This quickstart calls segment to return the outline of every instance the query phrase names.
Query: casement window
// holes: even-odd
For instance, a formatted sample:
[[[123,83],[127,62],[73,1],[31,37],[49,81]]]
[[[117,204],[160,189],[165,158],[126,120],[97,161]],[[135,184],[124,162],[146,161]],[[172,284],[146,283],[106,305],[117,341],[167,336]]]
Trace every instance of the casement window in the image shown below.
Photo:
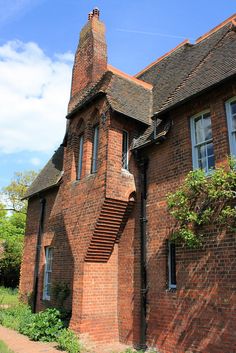
[[[45,300],[50,300],[51,292],[51,286],[52,268],[53,250],[53,248],[49,247],[45,247],[45,260],[44,279],[43,298]]]
[[[171,289],[175,289],[176,287],[176,248],[175,243],[168,240],[167,243],[168,261],[168,288]]]
[[[195,116],[191,118],[191,133],[192,147],[193,169],[199,169],[197,168],[203,169],[208,174],[215,166],[215,161],[213,144],[212,131],[211,118],[209,110],[204,112],[200,113]]]
[[[93,138],[92,155],[91,172],[91,173],[95,173],[97,171],[98,163],[98,151],[99,133],[99,127],[97,124],[93,129]]]
[[[84,140],[84,136],[83,134],[79,136],[79,150],[78,157],[77,174],[77,180],[80,180],[81,178],[82,169],[83,153],[83,146]]]
[[[236,97],[233,97],[225,103],[226,109],[227,122],[228,128],[229,142],[230,150],[230,154],[236,156]]]
[[[129,143],[129,137],[128,132],[124,130],[123,132],[122,141],[122,168],[128,170],[128,159]]]

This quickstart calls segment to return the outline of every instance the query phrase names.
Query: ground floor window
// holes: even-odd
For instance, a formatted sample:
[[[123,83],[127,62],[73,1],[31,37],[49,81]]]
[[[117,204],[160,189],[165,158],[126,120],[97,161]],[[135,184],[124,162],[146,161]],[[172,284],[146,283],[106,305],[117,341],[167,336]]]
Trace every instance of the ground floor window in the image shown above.
[[[169,289],[175,289],[176,287],[176,248],[175,243],[168,240],[168,244],[167,248],[168,252],[168,285]]]
[[[52,268],[53,250],[53,248],[51,247],[45,247],[45,260],[44,279],[43,298],[45,300],[50,300],[51,292],[51,286]]]

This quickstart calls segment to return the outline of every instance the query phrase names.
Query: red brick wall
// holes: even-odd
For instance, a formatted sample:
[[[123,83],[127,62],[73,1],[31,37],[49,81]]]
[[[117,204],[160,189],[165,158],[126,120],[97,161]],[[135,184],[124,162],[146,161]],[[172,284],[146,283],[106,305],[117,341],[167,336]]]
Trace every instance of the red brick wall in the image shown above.
[[[118,340],[119,334],[118,326],[127,325],[125,314],[121,321],[117,310],[124,313],[125,308],[121,307],[122,300],[129,296],[130,304],[133,299],[133,282],[129,283],[129,294],[125,289],[121,279],[130,263],[128,282],[134,275],[134,261],[133,240],[131,240],[127,254],[131,261],[121,257],[126,244],[120,245],[118,240],[111,251],[111,255],[106,263],[85,262],[85,256],[91,241],[96,224],[99,219],[105,198],[128,202],[130,195],[136,190],[133,174],[121,170],[122,130],[126,121],[107,112],[105,121],[101,120],[102,112],[107,110],[107,103],[103,98],[93,106],[79,113],[71,120],[69,129],[67,146],[65,150],[63,181],[57,194],[49,190],[45,195],[47,202],[45,229],[43,236],[43,247],[52,245],[54,249],[52,283],[66,282],[70,284],[72,296],[67,300],[67,308],[72,307],[72,316],[69,327],[80,333],[87,332],[94,340],[105,341]],[[29,202],[28,224],[26,234],[25,253],[22,267],[21,286],[21,293],[25,294],[29,287],[33,286],[33,277],[28,279],[26,273],[34,268],[36,237],[39,219],[39,199],[34,198]],[[99,123],[98,173],[91,174],[92,141],[92,133],[93,125]],[[56,304],[53,299],[48,302],[42,301],[43,283],[45,258],[43,250],[41,254],[38,304],[37,309]],[[78,141],[77,134],[84,132],[84,145],[83,164],[81,180],[76,180],[76,167],[78,155]],[[126,237],[133,239],[134,227],[134,219],[126,225]],[[134,123],[130,123],[127,127],[132,135],[134,130],[138,133]],[[129,318],[133,315],[133,304],[129,309]],[[123,287],[122,294],[118,295],[119,287]],[[133,160],[130,167],[135,168]],[[34,226],[34,230],[30,229]]]
[[[186,352],[203,353],[231,353],[236,352],[235,312],[236,306],[235,285],[236,281],[235,262],[235,234],[219,233],[217,229],[208,229],[205,235],[203,248],[196,250],[188,250],[180,246],[177,250],[177,291],[167,291],[167,282],[166,263],[167,259],[166,240],[171,232],[173,222],[167,212],[165,198],[167,193],[175,190],[183,178],[192,167],[191,145],[189,119],[192,116],[206,109],[210,109],[211,113],[215,157],[217,165],[221,164],[229,153],[227,129],[224,102],[235,95],[236,89],[235,83],[226,85],[211,92],[195,99],[172,112],[170,116],[173,120],[173,126],[165,142],[157,147],[151,147],[147,152],[149,157],[148,180],[148,202],[147,207],[148,229],[148,281],[149,285],[148,300],[148,327],[147,332],[149,345],[155,347],[162,353],[182,353]]]
[[[47,201],[47,215],[43,240],[43,246],[54,245],[53,278],[54,283],[62,281],[70,283],[72,296],[67,300],[67,308],[72,307],[72,318],[69,326],[76,331],[89,333],[94,340],[106,342],[119,339],[123,342],[138,344],[140,335],[140,225],[139,221],[140,183],[136,163],[130,153],[129,172],[121,170],[122,129],[128,130],[131,138],[136,137],[143,128],[139,124],[113,113],[107,112],[105,121],[101,120],[102,113],[107,111],[106,99],[101,99],[92,106],[85,109],[74,116],[70,123],[67,146],[65,152],[63,182],[59,189],[58,193],[50,191],[45,194]],[[166,251],[166,241],[171,231],[172,221],[167,212],[165,199],[167,193],[175,190],[188,171],[192,169],[192,162],[189,118],[195,114],[209,108],[211,112],[214,148],[217,165],[221,164],[229,152],[227,129],[224,107],[224,101],[236,94],[235,84],[227,84],[180,107],[170,114],[173,124],[165,142],[158,146],[154,145],[145,150],[149,158],[147,215],[148,221],[148,308],[147,327],[148,345],[155,347],[162,353],[234,353],[236,344],[234,325],[235,311],[235,234],[218,234],[215,228],[206,233],[203,249],[193,251],[178,247],[177,252],[177,289],[174,293],[167,290]],[[103,263],[85,262],[86,253],[91,241],[105,198],[126,201],[136,191],[136,203],[121,235],[114,246],[108,261]],[[28,218],[20,290],[24,294],[32,290],[35,249],[39,218],[39,199],[33,197],[29,204]],[[99,135],[98,172],[90,175],[92,149],[92,127],[99,122]],[[78,132],[84,132],[84,151],[82,175],[81,180],[76,180],[76,166],[78,155]],[[46,306],[42,301],[42,289],[44,265],[44,251],[41,253],[38,310]]]

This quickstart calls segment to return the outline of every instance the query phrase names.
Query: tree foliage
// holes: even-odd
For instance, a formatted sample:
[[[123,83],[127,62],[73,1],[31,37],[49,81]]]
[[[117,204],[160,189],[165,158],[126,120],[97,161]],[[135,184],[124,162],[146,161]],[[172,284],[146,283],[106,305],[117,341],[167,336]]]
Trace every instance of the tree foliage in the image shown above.
[[[27,202],[26,200],[21,201],[28,187],[35,177],[36,173],[32,171],[21,173],[15,173],[15,177],[9,185],[3,188],[2,195],[3,193],[5,204],[0,202],[0,284],[9,287],[15,287],[18,285],[23,247],[23,240],[25,229]]]
[[[231,229],[235,229],[236,211],[235,205],[236,191],[236,174],[235,170],[236,164],[235,160],[229,159],[228,164],[224,167],[217,168],[210,175],[206,175],[204,171],[199,169],[190,172],[187,176],[182,185],[175,192],[168,195],[167,199],[167,203],[170,214],[175,218],[176,222],[172,237],[173,240],[180,241],[191,247],[195,247],[199,246],[204,232],[203,228],[208,225],[218,224],[218,226],[224,227]]]
[[[16,212],[26,213],[27,207],[27,201],[21,199],[23,198],[28,187],[30,186],[37,175],[38,174],[34,171],[30,170],[31,171],[20,172],[16,172],[13,179],[10,184],[2,189],[2,193],[7,204],[9,210]]]

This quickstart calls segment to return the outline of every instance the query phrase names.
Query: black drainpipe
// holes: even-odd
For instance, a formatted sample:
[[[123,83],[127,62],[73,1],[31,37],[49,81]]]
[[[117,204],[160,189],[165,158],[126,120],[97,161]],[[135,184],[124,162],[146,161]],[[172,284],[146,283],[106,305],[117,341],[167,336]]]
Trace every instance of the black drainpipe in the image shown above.
[[[140,322],[140,349],[146,350],[147,347],[146,342],[147,320],[146,315],[147,317],[147,256],[147,233],[146,229],[147,221],[146,212],[147,190],[147,175],[148,159],[140,157],[140,150],[137,159],[140,173],[141,204],[140,207],[140,238],[141,246],[140,253],[141,275],[141,299]]]
[[[37,298],[38,290],[39,268],[41,252],[42,241],[42,237],[44,224],[44,218],[46,201],[43,197],[43,199],[40,199],[40,215],[38,231],[37,238],[36,252],[35,261],[34,277],[33,296],[33,307],[32,309],[35,314],[36,311]]]

